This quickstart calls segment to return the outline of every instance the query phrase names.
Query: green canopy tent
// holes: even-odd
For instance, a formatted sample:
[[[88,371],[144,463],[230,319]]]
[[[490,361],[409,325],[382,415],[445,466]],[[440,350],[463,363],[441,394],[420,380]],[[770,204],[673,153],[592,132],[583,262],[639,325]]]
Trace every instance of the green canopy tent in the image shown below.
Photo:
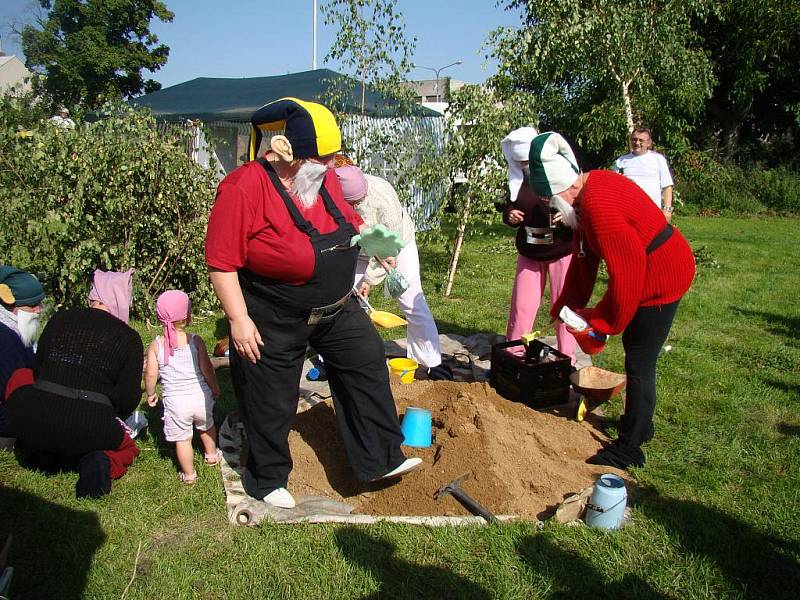
[[[390,157],[382,153],[369,153],[370,138],[393,139],[396,144],[413,153],[418,148],[429,147],[424,141],[431,142],[436,150],[442,147],[443,117],[438,113],[415,103],[401,112],[398,102],[366,87],[363,119],[361,112],[361,82],[327,68],[278,76],[247,78],[198,78],[132,99],[130,104],[149,108],[158,121],[166,127],[170,123],[199,119],[216,140],[215,149],[217,158],[227,173],[246,160],[251,115],[266,103],[288,96],[328,104],[327,98],[338,98],[336,105],[330,107],[343,116],[340,121],[345,147],[350,151],[358,147],[364,170],[396,183],[398,169],[405,169],[416,160],[414,156],[404,158],[394,151]],[[442,196],[443,190],[420,189],[411,182],[401,193],[406,205],[422,224],[432,214]]]
[[[159,120],[174,121],[198,118],[205,122],[221,121],[248,122],[252,114],[266,103],[288,96],[319,102],[337,90],[346,90],[335,108],[342,114],[361,114],[361,83],[349,77],[328,69],[319,69],[278,76],[247,78],[213,78],[201,77],[132,99],[131,104],[149,107]],[[372,117],[391,117],[397,115],[398,103],[367,87],[365,93],[365,115]],[[437,117],[438,113],[416,104],[412,109],[412,116]]]

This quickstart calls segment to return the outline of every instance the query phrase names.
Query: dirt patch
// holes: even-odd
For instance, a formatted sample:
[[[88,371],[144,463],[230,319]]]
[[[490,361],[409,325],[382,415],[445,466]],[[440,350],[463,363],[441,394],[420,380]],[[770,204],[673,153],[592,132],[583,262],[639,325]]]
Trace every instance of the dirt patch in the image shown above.
[[[469,494],[495,514],[512,514],[531,519],[545,517],[568,495],[592,484],[599,474],[606,472],[622,473],[613,469],[585,464],[584,460],[598,451],[604,438],[590,422],[579,423],[564,417],[538,411],[502,398],[487,383],[417,382],[411,385],[394,385],[392,389],[401,415],[409,405],[432,410],[434,442],[429,449],[404,447],[405,455],[422,457],[425,466],[395,484],[366,486],[357,484],[348,465],[331,403],[321,403],[298,415],[289,437],[294,464],[288,487],[295,496],[323,495],[355,505],[355,512],[376,515],[469,515],[452,497],[434,501],[433,494],[442,485],[466,473],[472,476],[463,486]]]

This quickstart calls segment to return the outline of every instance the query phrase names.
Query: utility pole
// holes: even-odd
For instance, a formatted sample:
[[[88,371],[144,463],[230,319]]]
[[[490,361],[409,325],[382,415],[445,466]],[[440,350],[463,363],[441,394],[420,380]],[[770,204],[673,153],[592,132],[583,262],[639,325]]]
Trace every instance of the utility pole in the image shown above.
[[[312,0],[313,12],[313,23],[312,46],[312,70],[317,70],[317,0]]]

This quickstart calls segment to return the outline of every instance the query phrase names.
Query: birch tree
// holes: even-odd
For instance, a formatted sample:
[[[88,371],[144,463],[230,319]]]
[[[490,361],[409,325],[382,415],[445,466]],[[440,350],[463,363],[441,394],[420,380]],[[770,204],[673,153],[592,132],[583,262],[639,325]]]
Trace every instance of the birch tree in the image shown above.
[[[490,88],[477,85],[467,85],[451,93],[450,104],[446,113],[447,125],[446,142],[441,155],[429,155],[414,173],[422,185],[436,186],[443,181],[451,191],[450,204],[456,213],[456,228],[451,247],[451,256],[444,291],[446,297],[452,293],[465,237],[469,229],[477,223],[483,223],[496,211],[495,204],[504,202],[508,195],[506,163],[499,143],[510,131],[523,126],[535,126],[537,122],[536,99],[529,93],[516,93],[503,98]]]
[[[652,126],[674,145],[684,143],[694,116],[701,111],[712,90],[713,80],[712,68],[692,27],[693,20],[703,20],[711,8],[711,0],[507,0],[501,3],[506,9],[523,11],[522,28],[499,28],[490,37],[490,46],[499,63],[499,72],[492,82],[501,89],[525,89],[542,97],[542,119],[547,127],[567,132],[583,147],[594,153],[616,150],[637,124],[645,123]]]
[[[361,116],[366,110],[365,98],[367,85],[379,92],[392,97],[402,96],[402,82],[412,66],[412,58],[417,38],[406,36],[404,19],[396,10],[396,0],[329,0],[321,6],[326,25],[335,25],[336,37],[325,58],[325,62],[338,61],[347,72],[360,82],[359,98]]]

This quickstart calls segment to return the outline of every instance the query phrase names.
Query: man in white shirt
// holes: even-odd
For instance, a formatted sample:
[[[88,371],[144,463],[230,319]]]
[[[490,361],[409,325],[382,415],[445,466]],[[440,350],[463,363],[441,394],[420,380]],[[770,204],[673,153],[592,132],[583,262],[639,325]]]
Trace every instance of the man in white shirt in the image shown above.
[[[55,125],[60,128],[65,129],[74,129],[76,125],[74,121],[69,117],[69,111],[65,107],[59,108],[59,113],[50,118],[49,122]]]
[[[667,160],[662,154],[650,150],[652,146],[652,138],[649,128],[637,128],[631,133],[630,140],[631,153],[618,157],[613,166],[613,170],[624,175],[639,185],[663,212],[667,222],[671,221],[673,209],[672,202],[673,181]]]

